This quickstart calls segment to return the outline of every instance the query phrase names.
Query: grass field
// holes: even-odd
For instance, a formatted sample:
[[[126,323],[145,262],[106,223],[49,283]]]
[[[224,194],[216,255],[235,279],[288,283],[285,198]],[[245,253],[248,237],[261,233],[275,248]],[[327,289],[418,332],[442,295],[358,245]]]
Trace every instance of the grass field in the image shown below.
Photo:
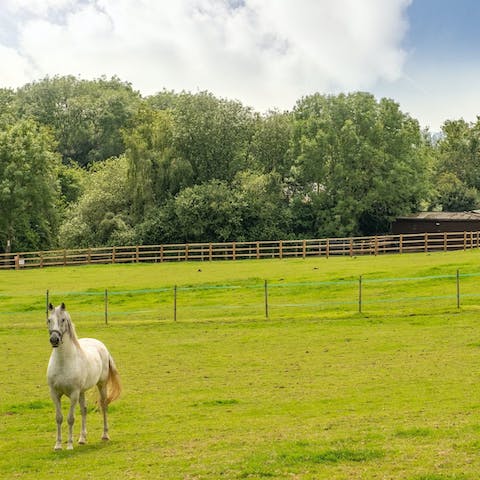
[[[0,478],[139,479],[346,479],[475,480],[480,478],[480,296],[480,251],[373,257],[83,267],[0,272]],[[53,405],[49,398],[45,375],[50,349],[45,324],[45,292],[48,288],[54,304],[65,300],[80,335],[103,339],[116,359],[123,380],[124,394],[110,409],[111,443],[101,443],[101,415],[92,408],[88,418],[89,443],[70,451],[54,452],[55,426]],[[178,322],[172,322],[172,287],[178,285]],[[109,288],[109,326],[103,324],[103,295],[104,289]],[[265,318],[263,280],[269,279],[269,319]],[[461,309],[456,307],[456,269],[461,270]],[[363,314],[358,313],[358,276],[363,275]],[[76,437],[80,430],[77,414]]]

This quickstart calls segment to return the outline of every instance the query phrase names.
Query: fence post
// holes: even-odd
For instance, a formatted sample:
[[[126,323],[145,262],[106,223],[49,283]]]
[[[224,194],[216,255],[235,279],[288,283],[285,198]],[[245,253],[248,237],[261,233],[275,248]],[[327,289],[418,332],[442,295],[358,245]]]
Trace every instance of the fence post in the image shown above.
[[[105,289],[104,300],[104,308],[105,324],[108,325],[108,291],[109,290]]]
[[[46,316],[48,319],[49,305],[50,304],[49,297],[49,291],[47,288],[46,293]]]
[[[174,320],[176,323],[177,319],[177,287],[178,286],[174,285]]]
[[[358,300],[358,304],[359,312],[361,315],[362,311],[362,275],[360,275],[359,277],[359,281]]]
[[[266,279],[264,282],[264,287],[265,305],[265,315],[266,319],[269,319],[269,313],[268,294],[268,283]]]
[[[460,307],[460,280],[459,269],[457,269],[456,276],[456,285],[457,303],[457,309],[461,308]]]

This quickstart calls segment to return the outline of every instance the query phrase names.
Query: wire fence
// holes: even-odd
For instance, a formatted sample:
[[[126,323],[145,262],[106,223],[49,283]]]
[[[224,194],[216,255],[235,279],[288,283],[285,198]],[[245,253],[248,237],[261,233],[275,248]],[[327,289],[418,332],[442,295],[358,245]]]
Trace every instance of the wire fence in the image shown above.
[[[328,281],[298,282],[258,280],[221,285],[204,284],[189,286],[172,285],[166,287],[136,290],[113,290],[103,289],[65,292],[57,291],[18,292],[13,295],[0,295],[0,329],[4,318],[10,316],[16,324],[38,324],[40,318],[46,314],[48,304],[65,302],[74,319],[98,324],[153,322],[230,321],[299,318],[340,318],[355,315],[428,314],[480,308],[479,273],[462,273],[458,269],[450,274],[412,277],[373,278],[368,275]]]

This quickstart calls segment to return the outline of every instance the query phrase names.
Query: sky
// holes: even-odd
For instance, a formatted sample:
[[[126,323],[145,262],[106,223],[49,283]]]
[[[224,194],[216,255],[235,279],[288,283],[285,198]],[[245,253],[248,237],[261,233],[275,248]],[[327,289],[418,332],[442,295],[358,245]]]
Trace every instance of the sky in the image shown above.
[[[336,94],[341,92],[368,91],[378,98],[387,97],[399,102],[401,110],[419,120],[421,126],[437,133],[445,120],[462,118],[472,123],[480,113],[480,2],[476,0],[0,0],[0,87],[17,88],[27,83],[56,75],[74,75],[83,79],[118,76],[146,96],[164,89],[195,92],[207,90],[219,97],[238,100],[260,112],[276,109],[291,110],[302,96],[315,93]]]

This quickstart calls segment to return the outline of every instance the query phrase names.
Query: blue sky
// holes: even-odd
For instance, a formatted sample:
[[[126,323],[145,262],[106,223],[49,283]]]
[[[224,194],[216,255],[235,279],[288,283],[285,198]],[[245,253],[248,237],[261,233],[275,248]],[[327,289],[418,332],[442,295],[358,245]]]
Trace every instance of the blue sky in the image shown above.
[[[479,61],[478,49],[480,44],[480,2],[475,0],[415,0],[407,9],[409,25],[405,43],[406,47],[412,51],[415,61],[429,61],[435,59],[439,61],[453,62],[472,61]]]
[[[199,91],[208,90],[219,96],[239,100],[261,112],[272,108],[291,109],[300,97],[316,92],[335,93],[360,90],[395,99],[402,109],[418,119],[422,126],[438,132],[444,120],[460,118],[473,122],[480,113],[480,59],[477,50],[480,43],[480,0],[93,0],[0,0],[0,87],[15,88],[46,76],[73,74],[86,79],[117,75],[147,96],[163,89]]]
[[[402,43],[407,54],[400,78],[390,83],[380,82],[372,87],[376,94],[390,96],[399,102],[403,110],[408,112],[433,131],[438,131],[444,120],[462,118],[468,121],[476,121],[476,116],[480,114],[480,91],[478,87],[480,78],[480,2],[475,0],[415,0],[405,9],[408,27]]]

